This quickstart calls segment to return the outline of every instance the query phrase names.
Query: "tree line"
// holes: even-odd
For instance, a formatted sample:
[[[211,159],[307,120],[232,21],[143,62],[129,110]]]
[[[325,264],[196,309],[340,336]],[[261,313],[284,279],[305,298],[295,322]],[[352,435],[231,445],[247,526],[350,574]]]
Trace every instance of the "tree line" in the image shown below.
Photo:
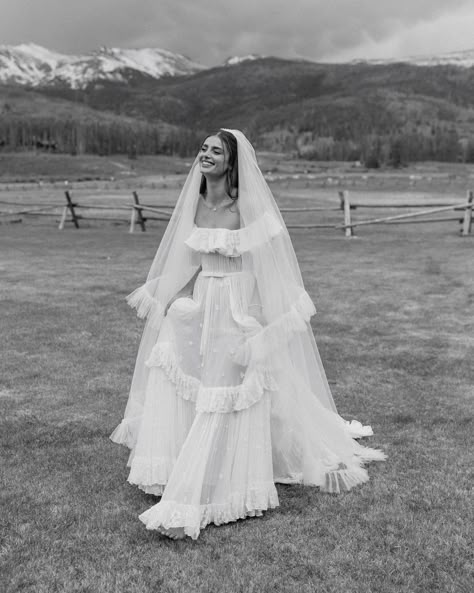
[[[297,144],[296,149],[298,156],[311,160],[360,161],[370,168],[377,168],[383,165],[398,167],[414,162],[430,161],[474,163],[474,139],[460,137],[456,129],[436,126],[429,135],[418,131],[406,132],[396,132],[388,134],[369,133],[358,139],[338,139],[333,136],[315,137],[302,136]]]
[[[171,154],[186,156],[196,150],[200,136],[192,130],[169,128],[141,121],[119,120],[120,119],[91,121],[63,120],[48,117],[44,118],[11,118],[0,117],[0,147],[6,151],[42,150],[61,153],[68,153],[72,155],[85,154],[111,155],[116,154],[128,154],[131,159],[143,154]]]
[[[282,122],[278,128],[270,133],[257,124],[249,127],[246,131],[257,148],[291,153],[300,158],[325,161],[360,161],[369,167],[375,168],[384,165],[397,167],[417,161],[474,162],[474,139],[461,137],[454,126],[443,123],[430,126],[421,126],[410,129],[353,129],[350,124],[342,124],[318,126],[296,126]],[[131,159],[143,154],[162,154],[188,156],[195,154],[205,133],[200,130],[160,125],[143,121],[117,118],[92,121],[63,120],[51,118],[0,117],[0,148],[7,151],[41,150],[60,153],[109,155],[114,154],[128,154]]]

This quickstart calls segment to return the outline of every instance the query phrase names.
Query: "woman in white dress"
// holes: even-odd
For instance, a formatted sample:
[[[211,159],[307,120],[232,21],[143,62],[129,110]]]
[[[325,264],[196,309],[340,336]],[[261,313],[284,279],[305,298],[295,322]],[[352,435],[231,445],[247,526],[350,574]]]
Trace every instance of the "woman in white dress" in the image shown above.
[[[337,413],[310,325],[315,308],[304,287],[292,244],[277,206],[257,164],[254,149],[242,133],[236,130],[221,130],[205,140],[193,164],[152,265],[146,283],[128,296],[128,302],[147,320],[139,350],[125,417],[110,438],[131,448],[128,481],[148,493],[161,496],[161,500],[138,517],[148,527],[174,538],[189,536],[194,539],[209,522],[217,525],[256,515],[279,505],[275,482],[312,484],[327,492],[342,492],[368,480],[365,462],[385,459],[383,452],[361,446],[355,439],[372,434],[371,428],[354,421],[347,423]]]

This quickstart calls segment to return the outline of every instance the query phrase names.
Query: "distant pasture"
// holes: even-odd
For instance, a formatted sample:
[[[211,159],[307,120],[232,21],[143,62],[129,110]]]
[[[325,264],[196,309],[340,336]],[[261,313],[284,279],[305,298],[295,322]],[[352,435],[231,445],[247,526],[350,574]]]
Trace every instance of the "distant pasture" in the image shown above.
[[[0,176],[0,224],[14,221],[54,228],[58,223],[65,201],[64,192],[68,190],[73,200],[82,206],[104,204],[111,208],[100,212],[100,218],[110,218],[114,224],[121,220],[127,226],[131,215],[122,209],[132,205],[132,192],[137,190],[141,203],[154,206],[175,204],[192,160],[172,157],[141,157],[135,161],[122,156],[112,157],[71,157],[67,155],[0,155],[0,166],[4,160]],[[474,167],[469,165],[423,164],[400,170],[368,171],[347,163],[320,163],[290,159],[264,153],[260,159],[262,168],[279,205],[284,208],[293,207],[302,208],[316,206],[335,209],[341,204],[337,193],[348,189],[352,205],[360,203],[378,205],[406,203],[435,205],[463,201],[467,190],[474,188]],[[337,224],[343,222],[342,212],[284,213],[287,224],[298,224],[302,222]],[[103,221],[83,220],[81,227],[109,224]],[[45,213],[36,217],[14,214],[27,210],[38,211]],[[85,219],[99,215],[97,211],[84,209],[80,212]],[[456,232],[456,223],[444,223],[446,232]],[[379,215],[379,211],[372,213],[365,211],[362,216]],[[385,208],[382,214],[399,213]],[[356,231],[360,236],[366,232],[366,228]],[[357,211],[353,216],[361,218],[361,212]],[[392,227],[385,232],[399,232]]]

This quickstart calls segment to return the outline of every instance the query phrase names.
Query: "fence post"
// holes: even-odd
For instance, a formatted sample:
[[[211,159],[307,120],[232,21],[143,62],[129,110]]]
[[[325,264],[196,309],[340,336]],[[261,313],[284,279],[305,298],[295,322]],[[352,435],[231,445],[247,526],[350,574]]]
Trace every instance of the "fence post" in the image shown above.
[[[469,205],[465,207],[463,220],[463,224],[461,234],[463,236],[467,236],[471,233],[472,225],[473,200],[474,196],[473,191],[469,190],[467,193],[467,198]]]
[[[70,194],[66,189],[65,194],[67,205],[64,207],[63,212],[58,229],[63,230],[65,224],[68,210],[71,213],[72,221],[77,229],[79,228],[78,216],[75,211],[75,206],[78,204],[73,203]]]
[[[340,209],[343,210],[344,210],[344,193],[341,189],[340,191],[339,189],[338,194],[340,201]]]
[[[143,215],[142,208],[132,208],[137,213],[134,218],[132,214],[132,219],[131,223],[130,232],[133,232],[135,225],[135,223],[137,220],[141,227],[142,232],[146,232],[146,227],[145,225],[146,219]],[[136,191],[133,191],[133,196],[134,202],[136,206],[140,206],[138,194]]]
[[[136,210],[132,205],[131,210],[131,217],[130,222],[129,233],[134,233],[136,220]]]
[[[68,206],[65,206],[63,209],[62,214],[58,228],[59,230],[63,230],[66,221],[68,210]]]
[[[354,236],[354,231],[351,225],[351,208],[349,196],[349,192],[345,190],[339,193],[342,203],[344,211],[345,236],[348,237]]]

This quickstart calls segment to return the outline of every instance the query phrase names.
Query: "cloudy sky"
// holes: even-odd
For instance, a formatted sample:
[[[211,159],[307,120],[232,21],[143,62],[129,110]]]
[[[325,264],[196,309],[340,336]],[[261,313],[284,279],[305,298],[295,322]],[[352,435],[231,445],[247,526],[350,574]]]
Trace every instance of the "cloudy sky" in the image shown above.
[[[111,47],[157,47],[184,54],[206,65],[217,65],[230,56],[254,53],[287,57],[302,57],[323,61],[344,61],[356,58],[386,58],[474,49],[474,1],[458,0],[453,4],[443,0],[160,0],[0,0],[0,44],[15,44],[33,42],[64,53],[87,52],[105,45]]]

